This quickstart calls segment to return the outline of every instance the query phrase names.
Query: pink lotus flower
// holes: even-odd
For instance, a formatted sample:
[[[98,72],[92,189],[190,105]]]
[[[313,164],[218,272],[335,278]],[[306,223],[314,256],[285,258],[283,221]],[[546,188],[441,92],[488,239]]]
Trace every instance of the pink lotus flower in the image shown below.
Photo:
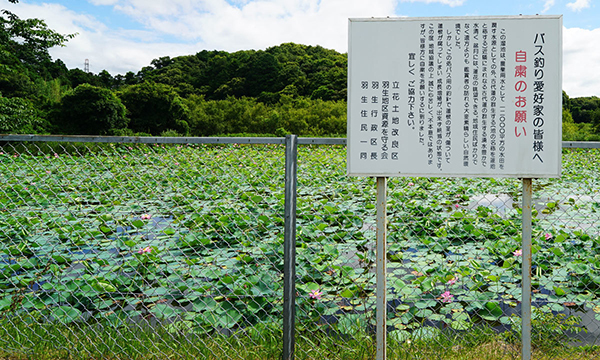
[[[452,279],[451,279],[448,281],[447,282],[448,285],[452,285],[456,283],[457,280],[456,277]]]
[[[461,206],[458,204],[453,205],[456,207],[454,208],[458,208]]]
[[[152,248],[150,247],[146,247],[137,251],[138,254],[150,253],[152,252]]]
[[[151,218],[151,215],[149,214],[142,214],[141,217],[142,220],[147,220]]]
[[[414,186],[414,183],[413,182],[409,182],[408,185],[409,186]]]
[[[520,249],[516,250],[513,253],[513,254],[515,257],[519,257],[522,256],[522,250]]]
[[[548,233],[545,234],[545,239],[548,240],[552,238],[552,234]]]
[[[441,294],[441,301],[447,303],[449,303],[453,301],[453,297],[455,297],[448,291],[447,291]]]
[[[317,290],[313,290],[309,292],[309,297],[313,299],[317,299],[317,300],[321,299],[323,293],[321,291]]]

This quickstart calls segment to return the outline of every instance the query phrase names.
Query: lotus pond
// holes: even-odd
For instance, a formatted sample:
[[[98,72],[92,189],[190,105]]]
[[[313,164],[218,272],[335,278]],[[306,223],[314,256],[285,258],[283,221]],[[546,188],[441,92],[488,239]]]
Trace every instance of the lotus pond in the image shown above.
[[[275,145],[143,145],[111,144],[104,146],[40,143],[23,145],[5,144],[0,153],[0,318],[71,324],[94,323],[115,327],[141,323],[166,325],[169,330],[202,333],[225,333],[262,324],[282,324],[283,253],[284,147]],[[520,180],[514,179],[399,178],[388,181],[388,323],[391,337],[400,340],[416,334],[427,338],[444,329],[463,331],[477,324],[513,328],[521,296],[521,247]],[[375,296],[375,185],[373,179],[346,177],[344,146],[303,146],[299,148],[297,248],[297,323],[300,330],[325,330],[350,335],[357,327],[370,328],[374,322]],[[563,150],[563,178],[534,180],[533,304],[543,312],[572,314],[583,318],[581,325],[594,332],[600,319],[600,199],[597,166],[600,153],[596,150]]]

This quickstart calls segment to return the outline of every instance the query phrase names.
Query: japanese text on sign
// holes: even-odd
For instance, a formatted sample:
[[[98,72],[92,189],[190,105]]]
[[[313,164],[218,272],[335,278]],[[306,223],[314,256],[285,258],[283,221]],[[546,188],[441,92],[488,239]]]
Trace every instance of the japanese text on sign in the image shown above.
[[[560,175],[561,99],[561,84],[562,18],[558,16],[538,16],[534,17],[481,17],[390,19],[351,19],[349,29],[348,166],[349,175],[404,176],[488,176],[551,177]]]

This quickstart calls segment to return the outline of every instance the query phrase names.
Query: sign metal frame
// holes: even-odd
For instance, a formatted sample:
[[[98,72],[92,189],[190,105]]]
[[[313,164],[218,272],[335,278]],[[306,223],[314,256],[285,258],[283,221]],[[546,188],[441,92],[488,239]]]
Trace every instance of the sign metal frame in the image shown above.
[[[561,172],[562,104],[562,15],[546,15],[542,16],[495,16],[396,18],[349,18],[348,77],[348,157],[347,172],[349,176],[420,177],[503,177],[534,178],[559,177]],[[516,69],[523,69],[520,75]]]

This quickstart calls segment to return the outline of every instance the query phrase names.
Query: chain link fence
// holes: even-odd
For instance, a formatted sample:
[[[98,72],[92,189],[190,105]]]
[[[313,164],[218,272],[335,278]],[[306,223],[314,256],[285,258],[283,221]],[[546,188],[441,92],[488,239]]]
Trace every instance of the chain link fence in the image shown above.
[[[40,136],[2,143],[0,160],[0,352],[7,354],[45,354],[77,358],[153,359],[174,358],[232,359],[281,358],[283,310],[285,148],[282,140],[212,139],[210,144],[192,142],[188,139],[116,139],[81,138],[89,142],[57,142]],[[395,178],[388,181],[387,322],[389,359],[446,359],[475,350],[511,358],[520,357],[521,241],[521,181],[514,179]],[[375,179],[345,176],[345,145],[337,145],[300,145],[298,153],[295,354],[298,359],[370,359],[375,357]],[[537,355],[565,345],[595,345],[600,331],[600,196],[596,171],[600,153],[595,149],[564,149],[562,179],[534,179],[533,268],[533,347]]]
[[[83,356],[95,357],[103,347],[80,346],[82,342],[119,342],[106,336],[122,337],[122,329],[131,335],[149,333],[158,327],[171,336],[189,337],[193,351],[215,358],[227,358],[228,347],[218,342],[208,342],[213,334],[231,335],[235,330],[277,326],[281,323],[282,269],[284,151],[281,145],[217,145],[139,144],[7,143],[1,154],[0,266],[0,312],[18,331],[30,324],[60,324],[67,331],[89,339],[74,339],[67,336],[60,340],[29,336],[22,339],[21,347],[35,349],[41,341],[51,341],[71,351],[86,351]],[[145,349],[143,353],[181,357],[190,349],[178,350],[181,344],[162,342],[154,349]],[[124,348],[122,358],[137,355]],[[251,337],[258,347],[263,340],[259,338]],[[104,331],[107,326],[115,332]]]
[[[388,181],[387,320],[389,358],[416,359],[482,358],[521,358],[521,342],[522,179],[412,178],[393,178]],[[335,328],[341,353],[349,338],[361,338],[368,348],[352,343],[359,355],[355,358],[374,358],[375,308],[375,211],[376,185],[374,179],[345,177],[345,148],[315,147],[300,152],[299,164],[298,211],[299,267],[304,260],[308,269],[299,275],[302,298],[298,302],[302,318],[314,320],[310,328],[329,334]],[[559,179],[534,179],[532,295],[533,314],[532,343],[535,358],[557,359],[556,351],[568,352],[570,346],[597,345],[600,334],[600,255],[600,200],[597,173],[600,152],[596,149],[566,148],[563,152],[563,176]],[[568,147],[590,146],[590,144],[564,144]],[[596,352],[586,358],[600,358]],[[473,350],[475,355],[459,355]]]

